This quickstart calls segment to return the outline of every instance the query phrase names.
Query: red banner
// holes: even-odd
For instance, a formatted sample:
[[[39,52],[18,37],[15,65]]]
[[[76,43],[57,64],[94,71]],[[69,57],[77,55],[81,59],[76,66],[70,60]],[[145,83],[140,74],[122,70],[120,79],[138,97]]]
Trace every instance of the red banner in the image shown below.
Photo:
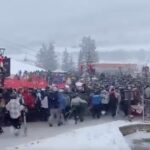
[[[48,83],[46,81],[39,79],[41,80],[36,80],[30,81],[23,79],[25,80],[21,79],[22,80],[16,79],[6,79],[4,82],[4,87],[7,88],[18,88],[16,89],[24,87],[27,88],[44,88],[48,86]]]

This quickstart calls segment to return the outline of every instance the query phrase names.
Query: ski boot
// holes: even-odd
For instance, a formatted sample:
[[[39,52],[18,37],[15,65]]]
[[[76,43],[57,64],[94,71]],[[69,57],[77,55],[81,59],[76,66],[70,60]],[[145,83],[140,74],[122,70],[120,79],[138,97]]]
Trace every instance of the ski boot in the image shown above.
[[[4,133],[4,132],[2,128],[0,128],[0,134]]]
[[[49,124],[49,127],[53,127],[53,125],[51,124]]]
[[[60,126],[64,124],[61,122],[57,124],[59,125],[57,126]]]
[[[20,132],[20,130],[19,129],[15,129],[14,131],[14,135],[17,136],[19,136]]]
[[[129,121],[131,122],[134,118],[134,116],[133,115],[129,115],[128,118]]]

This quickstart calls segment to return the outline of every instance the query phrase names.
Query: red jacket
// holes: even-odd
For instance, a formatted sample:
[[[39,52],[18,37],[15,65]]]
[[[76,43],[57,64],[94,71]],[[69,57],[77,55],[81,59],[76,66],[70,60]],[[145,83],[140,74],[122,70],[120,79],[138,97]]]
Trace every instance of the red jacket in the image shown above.
[[[30,108],[34,108],[35,106],[35,102],[33,96],[28,92],[24,92],[23,95],[25,105]]]

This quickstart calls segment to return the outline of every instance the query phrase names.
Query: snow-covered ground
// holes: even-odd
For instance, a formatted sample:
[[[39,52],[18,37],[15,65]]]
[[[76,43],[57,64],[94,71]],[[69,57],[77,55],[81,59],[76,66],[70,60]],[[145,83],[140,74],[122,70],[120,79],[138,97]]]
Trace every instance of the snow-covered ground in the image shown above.
[[[13,59],[11,59],[11,74],[17,74],[21,69],[22,72],[27,71],[32,72],[30,71],[35,71],[40,70],[38,71],[44,70],[44,69],[37,67],[38,66],[28,64],[24,62]]]
[[[29,123],[28,126],[28,136],[24,138],[23,131],[19,137],[15,137],[12,135],[11,135],[9,127],[4,128],[4,132],[6,132],[2,135],[0,135],[0,147],[4,147],[2,148],[5,150],[6,147],[17,146],[15,145],[27,143],[33,141],[39,140],[42,139],[46,139],[46,138],[55,136],[62,133],[72,131],[72,130],[84,127],[91,126],[95,125],[109,122],[113,120],[111,117],[107,117],[99,120],[92,120],[87,118],[83,123],[80,123],[76,125],[71,121],[67,122],[66,125],[59,127],[55,126],[51,128],[50,128],[46,122],[41,122]]]
[[[127,143],[120,132],[118,127],[124,125],[129,124],[129,122],[127,121],[115,121],[110,117],[106,117],[108,118],[104,118],[97,120],[86,119],[83,123],[80,123],[76,125],[74,125],[74,123],[69,121],[66,125],[59,127],[55,126],[51,128],[50,127],[49,128],[47,123],[35,122],[37,123],[29,123],[28,126],[28,136],[26,137],[23,136],[22,132],[19,137],[14,137],[14,136],[10,134],[9,128],[4,128],[5,133],[4,134],[0,136],[0,147],[4,150],[13,150],[17,149],[22,150],[47,150],[52,149],[50,150],[66,149],[64,150],[70,149],[81,150],[85,149],[94,150],[100,149],[113,150],[119,150],[125,148],[123,149],[128,150],[130,149]],[[16,146],[19,145],[21,146]]]

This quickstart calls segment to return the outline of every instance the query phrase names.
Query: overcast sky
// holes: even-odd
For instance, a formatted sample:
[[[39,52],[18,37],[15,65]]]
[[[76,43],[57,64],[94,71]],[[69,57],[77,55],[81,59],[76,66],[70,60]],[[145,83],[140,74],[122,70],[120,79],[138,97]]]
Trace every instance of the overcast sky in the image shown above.
[[[5,47],[9,49],[19,49],[24,45],[29,48],[39,46],[42,42],[55,41],[56,44],[62,46],[69,46],[76,45],[81,41],[82,36],[86,35],[90,35],[97,41],[97,45],[107,46],[110,45],[146,44],[150,44],[150,0],[0,0],[0,46]]]

